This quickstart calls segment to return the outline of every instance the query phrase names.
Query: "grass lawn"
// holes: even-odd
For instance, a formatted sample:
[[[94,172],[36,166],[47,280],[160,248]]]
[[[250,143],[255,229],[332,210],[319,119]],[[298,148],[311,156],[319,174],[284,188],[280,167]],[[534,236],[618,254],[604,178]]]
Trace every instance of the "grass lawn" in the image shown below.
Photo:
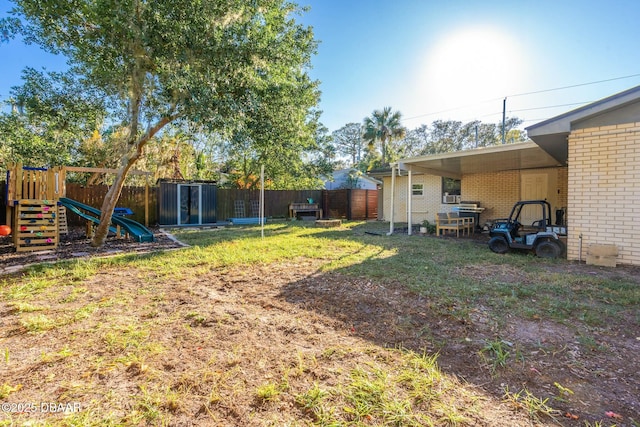
[[[192,246],[179,250],[70,261],[33,266],[20,274],[0,276],[0,426],[218,425],[223,426],[518,426],[541,425],[594,426],[640,426],[640,269],[625,266],[609,269],[558,260],[545,260],[521,253],[494,255],[482,240],[399,235],[386,236],[384,223],[347,222],[339,228],[318,228],[308,222],[269,222],[262,239],[259,227],[231,227],[215,230],[174,230],[175,237]]]

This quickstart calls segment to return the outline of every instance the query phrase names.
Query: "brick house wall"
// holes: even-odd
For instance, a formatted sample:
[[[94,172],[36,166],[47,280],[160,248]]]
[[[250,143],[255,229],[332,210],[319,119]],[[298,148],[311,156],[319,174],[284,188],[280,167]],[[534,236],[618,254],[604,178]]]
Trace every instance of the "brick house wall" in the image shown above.
[[[461,181],[461,188],[462,198],[467,201],[477,201],[485,209],[480,216],[480,225],[491,219],[502,218],[508,217],[515,201],[519,200],[520,188],[520,171],[505,171],[503,172],[483,173],[464,175]]]
[[[640,122],[572,130],[568,139],[568,232],[567,259],[575,260],[579,259],[580,245],[579,235],[582,235],[582,259],[585,259],[589,244],[614,244],[619,248],[618,263],[640,265],[640,230],[637,223],[640,218]]]
[[[472,174],[464,175],[461,184],[462,199],[468,201],[478,201],[485,209],[480,216],[480,225],[492,219],[508,217],[515,202],[522,200],[521,189],[521,179],[523,173],[547,173],[549,177],[548,200],[552,206],[551,220],[555,222],[555,210],[567,206],[567,167],[560,168],[532,169],[524,171],[517,170],[497,172]]]

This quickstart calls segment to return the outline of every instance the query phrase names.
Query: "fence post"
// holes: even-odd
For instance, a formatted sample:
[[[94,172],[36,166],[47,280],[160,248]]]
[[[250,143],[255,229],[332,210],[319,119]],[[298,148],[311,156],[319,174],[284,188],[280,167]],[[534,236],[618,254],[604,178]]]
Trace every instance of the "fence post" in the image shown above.
[[[148,177],[146,177],[145,180],[145,191],[144,195],[145,203],[145,226],[148,227],[149,225],[149,188]]]

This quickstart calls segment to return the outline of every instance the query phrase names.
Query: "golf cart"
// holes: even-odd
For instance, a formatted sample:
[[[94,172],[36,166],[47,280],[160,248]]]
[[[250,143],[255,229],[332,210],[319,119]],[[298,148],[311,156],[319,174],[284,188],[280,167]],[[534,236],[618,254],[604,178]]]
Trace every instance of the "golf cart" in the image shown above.
[[[551,206],[546,200],[531,200],[529,201],[520,201],[515,204],[508,219],[495,220],[490,230],[489,248],[494,252],[502,254],[507,252],[511,249],[533,250],[537,256],[545,258],[557,258],[563,254],[565,246],[558,236],[558,231],[564,231],[565,227],[551,226]],[[525,217],[537,219],[532,222],[530,226],[523,226],[520,221]]]

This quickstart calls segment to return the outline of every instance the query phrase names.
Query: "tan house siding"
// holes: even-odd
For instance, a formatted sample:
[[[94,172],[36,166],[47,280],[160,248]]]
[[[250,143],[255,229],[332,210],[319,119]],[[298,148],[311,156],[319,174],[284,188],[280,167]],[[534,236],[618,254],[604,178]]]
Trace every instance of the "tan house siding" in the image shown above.
[[[582,259],[585,259],[589,244],[615,244],[619,251],[617,263],[640,265],[640,252],[637,245],[640,240],[640,230],[637,225],[640,218],[640,122],[628,124],[605,126],[573,130],[568,139],[568,235],[567,259],[577,260],[580,252],[580,235],[582,235]]]
[[[423,184],[423,196],[412,196],[412,220],[413,224],[420,224],[425,218],[434,224],[436,212],[446,212],[451,210],[452,205],[442,204],[442,184],[441,177],[433,175],[412,174],[411,184]],[[407,222],[408,190],[408,179],[407,172],[403,171],[401,177],[396,177],[396,181],[394,207],[394,221],[399,222]],[[390,221],[391,197],[391,177],[384,177],[383,182],[384,190],[383,194],[384,200],[383,204],[384,214],[384,220]]]

